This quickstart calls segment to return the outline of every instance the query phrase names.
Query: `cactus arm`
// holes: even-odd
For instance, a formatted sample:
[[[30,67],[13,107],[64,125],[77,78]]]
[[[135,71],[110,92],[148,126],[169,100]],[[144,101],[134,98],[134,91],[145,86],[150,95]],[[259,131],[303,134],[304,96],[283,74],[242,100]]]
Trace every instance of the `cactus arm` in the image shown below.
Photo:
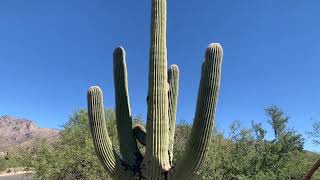
[[[146,130],[142,125],[138,124],[136,125],[135,125],[133,129],[133,133],[135,137],[138,141],[139,142],[144,146],[146,146]]]
[[[148,86],[148,94],[147,101],[148,105],[146,131],[143,126],[137,125],[132,129],[132,119],[130,109],[127,74],[124,49],[120,47],[115,49],[114,54],[114,77],[117,127],[120,145],[120,157],[114,150],[106,127],[102,93],[99,87],[93,87],[88,90],[88,109],[90,129],[97,154],[104,167],[114,179],[121,180],[145,179],[152,180],[174,180],[191,179],[195,177],[206,156],[209,143],[211,138],[220,84],[221,68],[223,52],[222,47],[218,44],[211,44],[206,50],[204,63],[202,64],[201,77],[198,95],[195,117],[191,132],[191,136],[189,140],[183,157],[174,166],[172,162],[176,119],[179,82],[179,68],[175,65],[171,66],[167,72],[166,24],[167,0],[152,0],[151,35]],[[145,157],[143,158],[138,148],[136,139],[145,147]]]
[[[88,101],[88,108],[89,122],[91,133],[93,140],[96,152],[100,160],[104,167],[114,179],[132,179],[134,173],[128,170],[128,169],[124,164],[118,155],[117,155],[112,146],[112,143],[109,136],[105,121],[105,116],[103,102],[103,96],[102,92],[99,87],[95,86],[90,88],[87,95]]]
[[[125,56],[125,50],[121,47],[119,47],[114,50],[113,56],[114,74],[115,97],[116,107],[116,112],[117,130],[119,139],[120,151],[122,158],[133,167],[140,167],[141,162],[143,158],[138,148],[137,143],[133,134],[132,129],[132,122],[130,106],[128,87],[127,70]]]
[[[147,140],[145,158],[143,164],[145,168],[145,175],[148,179],[153,180],[163,179],[163,174],[171,168],[169,161],[168,149],[169,147],[169,132],[168,109],[168,94],[167,71],[167,59],[166,36],[166,0],[152,0],[151,30],[150,58],[149,65],[149,80],[148,95],[149,99],[148,102],[147,125],[147,130],[148,134],[146,140]]]
[[[173,150],[175,131],[176,121],[177,103],[178,99],[179,81],[179,69],[177,65],[171,65],[168,71],[168,77],[169,91],[168,95],[169,101],[169,110],[168,114],[169,120],[169,153],[170,163],[172,167],[173,152]]]
[[[184,155],[180,162],[178,162],[173,175],[171,179],[188,179],[191,175],[196,173],[203,162],[207,153],[207,149],[211,138],[214,121],[214,116],[216,108],[220,84],[221,70],[222,58],[223,52],[222,47],[218,44],[211,44],[206,51],[205,57],[205,61],[202,67],[202,72],[199,90],[198,95],[196,111],[195,116],[195,120],[191,131],[191,135]]]

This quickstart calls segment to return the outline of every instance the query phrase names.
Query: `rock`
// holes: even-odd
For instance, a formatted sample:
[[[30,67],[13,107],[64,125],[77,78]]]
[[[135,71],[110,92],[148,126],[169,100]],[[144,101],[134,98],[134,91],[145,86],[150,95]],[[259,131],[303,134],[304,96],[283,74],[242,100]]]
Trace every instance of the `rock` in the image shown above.
[[[7,115],[3,116],[0,116],[0,155],[1,157],[2,152],[6,152],[10,151],[18,146],[32,146],[32,145],[35,141],[40,139],[41,140],[45,139],[49,141],[53,141],[59,137],[59,131],[54,129],[44,128],[39,128],[33,121],[26,119],[21,119],[17,118]]]

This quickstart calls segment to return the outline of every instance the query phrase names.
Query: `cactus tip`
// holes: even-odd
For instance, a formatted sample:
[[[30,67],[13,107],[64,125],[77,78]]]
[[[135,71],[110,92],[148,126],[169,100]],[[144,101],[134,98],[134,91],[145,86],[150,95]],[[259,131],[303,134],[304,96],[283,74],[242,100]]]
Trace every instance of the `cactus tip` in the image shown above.
[[[114,54],[125,54],[125,51],[123,47],[121,46],[118,46],[116,49],[115,47]]]
[[[98,93],[96,92],[101,93],[102,93],[102,91],[99,86],[91,86],[88,91],[88,96],[89,94]]]
[[[222,55],[223,54],[223,50],[222,46],[218,43],[211,43],[208,47],[206,52],[208,53],[212,53],[213,52],[218,53]]]
[[[174,64],[172,64],[169,68],[170,71],[180,72],[179,71],[178,65]]]
[[[222,48],[220,44],[221,43],[213,43],[209,44],[208,48]]]

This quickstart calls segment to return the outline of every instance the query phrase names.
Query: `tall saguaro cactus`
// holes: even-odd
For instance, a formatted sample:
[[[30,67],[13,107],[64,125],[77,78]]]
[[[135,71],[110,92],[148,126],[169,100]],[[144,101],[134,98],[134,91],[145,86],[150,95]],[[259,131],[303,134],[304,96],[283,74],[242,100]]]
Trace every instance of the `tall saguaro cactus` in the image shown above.
[[[221,68],[223,52],[219,44],[210,44],[205,53],[205,60],[202,65],[201,79],[199,88],[195,119],[192,129],[190,138],[184,154],[183,158],[174,165],[172,164],[173,155],[174,133],[175,129],[179,82],[179,70],[177,65],[173,65],[167,70],[166,27],[166,0],[152,0],[152,17],[149,71],[148,108],[146,131],[142,126],[132,127],[132,120],[129,99],[128,88],[127,71],[125,57],[125,52],[122,47],[116,48],[114,52],[114,77],[116,108],[117,127],[120,144],[120,155],[115,152],[108,134],[105,122],[102,91],[96,86],[90,88],[88,92],[88,105],[90,128],[97,154],[105,168],[113,178],[121,180],[141,179],[154,180],[165,180],[170,179],[179,180],[190,179],[198,170],[205,158],[212,131],[220,84]],[[138,148],[137,141],[146,146],[145,156],[143,157]]]

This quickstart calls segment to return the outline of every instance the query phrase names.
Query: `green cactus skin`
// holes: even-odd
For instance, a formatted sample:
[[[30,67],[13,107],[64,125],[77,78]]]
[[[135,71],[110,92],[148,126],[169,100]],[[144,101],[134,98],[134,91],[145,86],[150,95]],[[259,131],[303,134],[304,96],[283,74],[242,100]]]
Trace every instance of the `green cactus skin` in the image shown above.
[[[169,124],[169,152],[170,158],[169,158],[171,166],[174,166],[172,165],[173,153],[173,148],[175,132],[176,119],[177,103],[178,98],[179,80],[179,69],[177,65],[171,65],[168,71],[168,80],[169,90],[168,94],[169,104],[168,108]],[[146,131],[144,127],[138,124],[133,129],[134,135],[139,142],[143,145],[145,146],[146,144]]]
[[[139,142],[144,146],[146,146],[146,130],[142,125],[138,124],[134,126],[133,129],[133,133],[138,142]]]
[[[179,81],[179,69],[177,65],[171,65],[168,71],[168,76],[169,92],[168,96],[169,100],[169,110],[168,114],[169,118],[169,160],[172,167],[173,165],[172,161],[173,159],[173,150],[175,131],[176,119],[177,103],[178,99]]]
[[[126,179],[130,180],[135,175],[132,171],[128,171],[126,166],[123,165],[122,161],[118,155],[117,155],[112,146],[112,143],[109,137],[108,132],[105,121],[105,116],[103,102],[103,95],[101,90],[98,86],[94,86],[89,89],[87,96],[88,98],[88,114],[90,122],[89,124],[93,140],[97,154],[104,167],[109,173],[113,177],[117,179]]]
[[[185,153],[182,160],[178,162],[173,175],[172,179],[186,179],[196,173],[199,168],[203,162],[206,156],[209,143],[214,123],[214,115],[216,110],[216,106],[218,98],[218,94],[220,85],[221,70],[222,58],[223,54],[222,47],[218,44],[211,44],[206,51],[205,57],[205,61],[202,66],[201,80],[198,93],[197,104],[194,123],[191,132],[191,136],[188,143]]]
[[[167,59],[166,36],[166,0],[153,0],[152,3],[151,37],[150,51],[149,72],[148,106],[147,117],[147,123],[146,127],[147,131],[146,142],[146,150],[145,157],[143,161],[142,170],[144,177],[150,180],[159,180],[165,173],[169,171],[171,167],[168,153],[169,149],[169,129],[168,106],[168,91],[169,89],[167,81]]]
[[[129,97],[128,88],[127,71],[125,57],[125,50],[121,47],[119,47],[114,50],[113,58],[114,70],[115,101],[116,103],[116,110],[115,108],[116,114],[117,130],[119,135],[119,139],[120,151],[122,158],[126,160],[126,162],[131,166],[140,167],[141,161],[143,158],[139,151],[135,137],[132,130],[132,122]]]
[[[103,96],[99,87],[95,86],[90,88],[88,92],[88,105],[90,129],[97,154],[105,168],[114,179],[123,180],[139,179],[156,180],[179,180],[190,179],[196,173],[203,162],[206,156],[213,126],[220,84],[221,70],[223,51],[219,43],[210,44],[205,53],[205,60],[202,66],[201,80],[200,82],[194,123],[192,129],[190,138],[183,158],[174,165],[172,164],[176,118],[179,84],[179,69],[177,65],[172,65],[167,72],[166,26],[166,0],[152,0],[151,39],[149,69],[149,83],[147,103],[148,103],[148,109],[146,130],[142,125],[137,125],[132,128],[132,121],[130,107],[128,88],[127,71],[125,59],[125,52],[122,47],[116,48],[114,52],[114,77],[116,108],[117,127],[120,144],[120,156],[115,152],[108,134],[105,122],[103,102]],[[146,150],[144,157],[141,154],[137,145],[137,141],[144,145]]]

